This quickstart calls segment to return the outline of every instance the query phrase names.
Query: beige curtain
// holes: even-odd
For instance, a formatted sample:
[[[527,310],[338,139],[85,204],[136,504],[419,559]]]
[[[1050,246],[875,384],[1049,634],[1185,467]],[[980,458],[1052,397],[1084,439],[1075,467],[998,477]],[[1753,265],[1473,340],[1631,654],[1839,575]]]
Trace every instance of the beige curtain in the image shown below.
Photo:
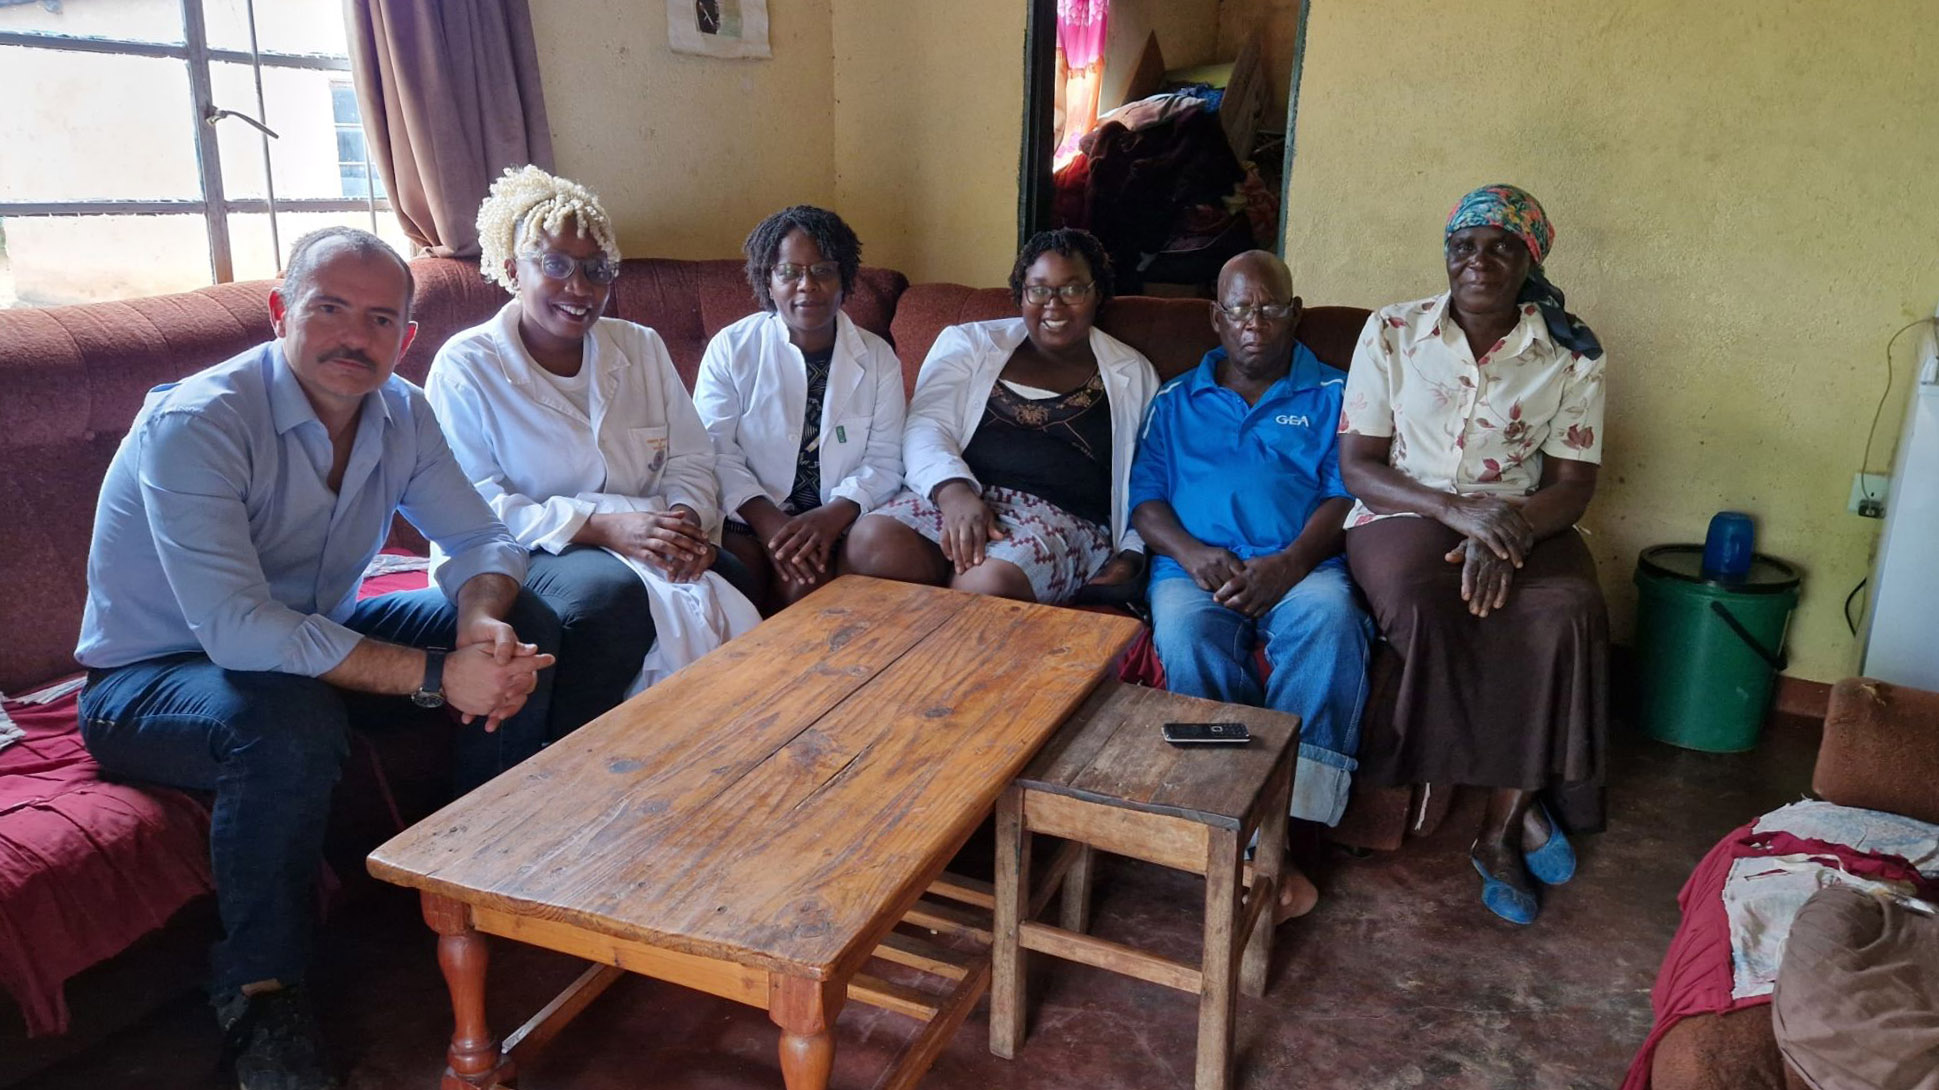
[[[354,81],[371,157],[405,232],[423,251],[438,256],[477,256],[475,217],[491,183],[505,168],[530,163],[552,170],[552,153],[527,0],[345,0]]]

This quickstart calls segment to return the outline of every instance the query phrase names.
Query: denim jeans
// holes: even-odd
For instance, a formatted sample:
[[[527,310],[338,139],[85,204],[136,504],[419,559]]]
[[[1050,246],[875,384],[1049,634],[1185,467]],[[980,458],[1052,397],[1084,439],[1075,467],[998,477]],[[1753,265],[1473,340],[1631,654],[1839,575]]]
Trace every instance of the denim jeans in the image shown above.
[[[90,672],[81,700],[82,739],[108,776],[215,793],[210,836],[211,860],[224,936],[212,951],[211,990],[219,998],[254,980],[276,979],[290,985],[303,979],[309,955],[311,914],[310,887],[318,868],[332,792],[347,754],[349,725],[374,718],[434,725],[448,713],[418,709],[405,698],[349,692],[315,678],[284,673],[225,670],[200,653],[183,653]],[[458,728],[453,782],[461,793],[536,752],[546,742],[555,669],[545,670],[523,708],[489,735],[476,725]],[[375,597],[358,604],[345,626],[378,640],[417,647],[452,646],[457,612],[438,588]],[[507,619],[522,639],[555,654],[559,645],[559,620],[535,594],[524,591]]]
[[[559,668],[567,683],[555,685],[552,701],[552,741],[618,705],[655,641],[655,630],[647,591],[640,577],[622,561],[601,548],[571,545],[556,555],[536,550],[530,557],[526,586],[556,613],[560,626]]]
[[[1290,813],[1293,817],[1336,825],[1345,807],[1359,743],[1360,719],[1367,693],[1371,621],[1357,603],[1345,565],[1334,561],[1312,571],[1257,621],[1218,604],[1189,578],[1157,579],[1149,587],[1154,646],[1163,666],[1169,691],[1236,704],[1265,707],[1301,716],[1302,731]],[[1262,640],[1270,672],[1263,685],[1254,666],[1254,646]]]

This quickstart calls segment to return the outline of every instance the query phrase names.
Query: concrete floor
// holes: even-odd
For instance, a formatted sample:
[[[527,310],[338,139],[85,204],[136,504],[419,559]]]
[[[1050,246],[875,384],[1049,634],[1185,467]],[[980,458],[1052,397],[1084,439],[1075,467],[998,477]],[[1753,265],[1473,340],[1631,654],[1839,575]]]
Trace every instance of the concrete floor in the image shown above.
[[[1554,893],[1536,925],[1521,930],[1487,915],[1465,853],[1479,810],[1461,803],[1438,833],[1389,856],[1331,858],[1318,875],[1325,896],[1314,914],[1281,929],[1269,995],[1262,1001],[1242,1000],[1237,1045],[1238,1087],[1571,1089],[1614,1086],[1649,1026],[1649,988],[1678,916],[1674,896],[1694,862],[1723,832],[1806,791],[1818,737],[1816,722],[1778,717],[1755,753],[1727,757],[1689,753],[1624,735],[1613,742],[1609,832],[1577,842],[1582,864],[1577,880]],[[1029,1038],[1015,1062],[988,1053],[986,1012],[979,1006],[921,1085],[929,1089],[1101,1090],[1191,1086],[1196,1025],[1195,999],[1164,988],[1038,957]],[[448,1000],[413,897],[369,888],[333,917],[323,935],[313,987],[338,1064],[355,1090],[436,1087],[450,1025]],[[517,1081],[522,1090],[601,1090],[647,1086],[676,1090],[780,1087],[774,1028],[761,1012],[645,979],[629,977],[601,998]],[[171,1090],[216,1086],[217,1034],[206,1006],[187,998],[99,1048],[22,1084],[23,1090],[79,1090],[113,1086]],[[1094,932],[1184,959],[1197,956],[1202,885],[1192,877],[1125,860],[1102,868]],[[501,941],[494,948],[490,995],[495,1029],[503,1034],[576,975],[579,962]],[[851,1005],[840,1018],[835,1087],[870,1088],[913,1031],[907,1019]]]

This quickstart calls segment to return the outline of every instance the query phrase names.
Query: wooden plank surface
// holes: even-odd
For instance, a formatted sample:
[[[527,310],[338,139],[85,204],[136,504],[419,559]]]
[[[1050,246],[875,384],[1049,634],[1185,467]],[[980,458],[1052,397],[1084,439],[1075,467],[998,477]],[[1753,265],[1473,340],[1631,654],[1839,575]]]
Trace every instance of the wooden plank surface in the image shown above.
[[[1018,779],[1032,790],[1118,805],[1143,812],[1181,817],[1218,828],[1236,829],[1256,802],[1282,753],[1297,744],[1299,717],[1265,709],[1227,704],[1114,682],[1103,684]],[[1176,747],[1162,741],[1162,724],[1169,722],[1233,721],[1248,725],[1254,740],[1246,746]]]
[[[1132,620],[847,576],[391,840],[369,857],[374,876],[471,904],[687,953],[819,979],[859,966],[880,934],[914,902],[1007,782],[1088,694],[1138,627]]]

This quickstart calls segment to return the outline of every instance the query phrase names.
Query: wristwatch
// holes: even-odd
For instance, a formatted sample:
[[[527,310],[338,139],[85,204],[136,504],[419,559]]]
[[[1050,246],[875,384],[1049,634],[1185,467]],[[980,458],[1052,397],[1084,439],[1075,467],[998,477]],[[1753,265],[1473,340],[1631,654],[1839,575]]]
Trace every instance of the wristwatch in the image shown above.
[[[421,685],[411,696],[412,703],[422,708],[433,709],[445,706],[446,700],[442,685],[442,675],[447,649],[430,647],[426,652],[425,672]]]

